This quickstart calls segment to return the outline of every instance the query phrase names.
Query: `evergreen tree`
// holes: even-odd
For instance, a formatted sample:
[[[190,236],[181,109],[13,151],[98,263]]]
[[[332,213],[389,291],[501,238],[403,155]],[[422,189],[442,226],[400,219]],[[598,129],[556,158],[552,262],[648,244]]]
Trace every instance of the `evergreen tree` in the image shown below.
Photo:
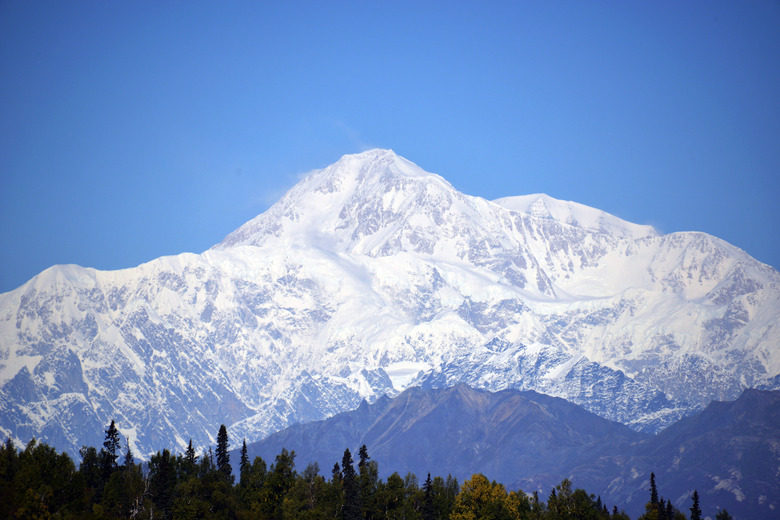
[[[667,513],[666,504],[663,498],[659,499],[655,477],[654,473],[651,472],[650,479],[650,500],[645,505],[645,513],[640,516],[638,520],[666,520],[668,515]]]
[[[366,465],[367,462],[370,458],[367,452],[367,448],[365,444],[364,444],[360,447],[359,452],[359,459],[358,468],[361,468]]]
[[[690,507],[691,513],[690,520],[701,520],[701,513],[699,501],[699,496],[697,490],[694,490],[693,497],[692,496],[693,503],[691,509]]]
[[[650,490],[651,494],[650,501],[655,507],[659,502],[658,495],[654,473],[651,472],[650,479]]]
[[[16,494],[13,485],[18,466],[18,452],[10,436],[4,445],[0,446],[0,518],[11,518],[12,505],[15,504]]]
[[[149,478],[149,491],[152,500],[157,509],[161,514],[163,518],[170,518],[173,504],[173,494],[176,483],[176,475],[175,460],[171,455],[167,448],[151,457],[149,464],[150,473]]]
[[[339,463],[335,463],[331,472],[331,479],[326,483],[321,497],[319,501],[320,505],[320,509],[327,518],[338,518],[342,515],[343,495],[343,477]]]
[[[380,515],[377,505],[377,488],[379,479],[378,474],[378,464],[374,461],[370,460],[365,443],[359,450],[359,461],[358,465],[359,473],[359,480],[362,509],[362,515],[364,519],[370,520]]]
[[[433,484],[431,478],[430,472],[429,472],[423,486],[424,497],[422,507],[422,520],[434,520],[435,518],[433,488]]]
[[[733,520],[733,516],[731,514],[730,515],[726,509],[723,509],[716,514],[715,520]]]
[[[215,453],[216,457],[216,465],[218,472],[222,475],[224,479],[232,484],[234,480],[232,473],[232,469],[230,465],[229,446],[228,434],[224,424],[222,424],[219,429],[217,439],[217,444]]]
[[[244,475],[249,464],[247,450],[246,439],[244,438],[241,451],[240,461],[240,465],[239,467],[240,471],[240,475],[241,481],[243,481]]]
[[[441,477],[436,477],[433,479],[434,501],[434,506],[436,517],[442,519],[448,519],[454,506],[457,495],[459,493],[460,487],[458,480],[450,475],[448,475],[446,480]]]
[[[85,482],[86,486],[92,490],[92,495],[98,495],[102,487],[102,470],[98,453],[94,447],[83,446],[79,451],[82,460],[79,467],[79,472],[82,476]]]
[[[124,456],[123,467],[127,469],[133,468],[134,464],[134,457],[130,447],[129,437],[126,437],[126,451]]]
[[[404,506],[405,492],[404,481],[396,471],[388,477],[386,483],[379,482],[377,492],[377,508],[380,512],[383,518],[401,518]]]
[[[344,500],[342,510],[342,520],[359,520],[361,517],[362,509],[360,489],[356,473],[353,466],[353,460],[348,447],[344,453],[342,460],[341,468],[343,477]]]
[[[261,457],[257,456],[252,463],[248,465],[242,478],[239,492],[240,498],[243,504],[252,511],[256,513],[260,512],[262,505],[265,500],[266,491],[267,467],[266,463]]]
[[[180,478],[184,481],[196,475],[198,471],[198,457],[193,446],[191,438],[185,451],[184,455],[181,459],[180,469],[181,473]]]
[[[665,517],[666,515],[667,520],[674,520],[675,518],[676,510],[671,502],[671,500],[667,500],[666,505],[666,512]]]
[[[117,459],[119,454],[120,444],[120,436],[115,424],[114,420],[112,420],[107,430],[105,430],[105,438],[101,452],[101,456],[103,469],[103,478],[106,482],[117,465]]]
[[[294,486],[297,476],[294,463],[295,455],[294,451],[288,452],[284,447],[280,454],[276,456],[275,461],[267,475],[266,486],[268,494],[269,511],[274,518],[281,518],[281,504],[290,490]]]
[[[658,514],[657,516],[658,520],[669,520],[667,510],[667,503],[663,497],[661,497],[657,507]]]
[[[185,457],[186,461],[193,465],[197,465],[197,456],[192,443],[192,438],[189,441],[188,447],[185,452]]]

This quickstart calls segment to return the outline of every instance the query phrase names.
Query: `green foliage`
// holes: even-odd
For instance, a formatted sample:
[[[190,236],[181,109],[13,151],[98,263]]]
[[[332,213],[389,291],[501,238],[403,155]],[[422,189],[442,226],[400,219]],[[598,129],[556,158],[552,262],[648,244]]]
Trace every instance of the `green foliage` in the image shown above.
[[[699,496],[697,490],[694,490],[692,498],[693,503],[690,509],[691,511],[690,520],[701,520],[701,511],[699,501]]]
[[[289,452],[283,448],[281,453],[277,456],[268,473],[265,485],[266,491],[265,496],[268,507],[267,511],[272,518],[282,518],[282,513],[281,509],[284,499],[295,483],[297,476],[294,463],[295,456],[295,452]]]
[[[388,478],[386,483],[378,482],[376,498],[376,508],[382,518],[394,519],[395,518],[402,518],[405,498],[405,491],[404,480],[396,473],[392,473]]]
[[[349,449],[346,449],[343,456],[341,466],[343,490],[343,502],[341,518],[344,520],[359,520],[362,516],[362,503],[360,489],[360,484],[353,466],[353,460]]]
[[[229,445],[229,441],[227,431],[224,424],[220,426],[217,437],[217,446],[215,452],[217,469],[224,479],[228,481],[232,484],[234,479],[232,473],[232,467],[230,466]]]
[[[78,485],[74,463],[66,453],[59,454],[54,448],[32,439],[20,453],[9,439],[0,450],[0,495],[2,499],[0,509],[3,518],[13,517],[20,518],[39,518],[64,517],[79,506],[84,485]]]
[[[678,510],[674,507],[670,500],[665,500],[662,496],[659,500],[654,473],[651,473],[650,480],[650,499],[645,505],[645,513],[640,516],[638,520],[685,520],[685,516]]]
[[[14,485],[13,485],[18,466],[18,453],[13,441],[9,438],[0,448],[0,518],[10,518],[13,507],[17,500]]]
[[[430,473],[428,473],[425,483],[423,485],[423,489],[422,520],[435,520],[435,514],[433,496],[433,484]]]
[[[242,445],[240,457],[240,461],[239,470],[240,479],[243,479],[246,471],[249,465],[248,456],[247,450],[246,439],[244,439]]]
[[[161,518],[170,518],[174,497],[173,493],[177,482],[177,460],[173,458],[168,450],[164,450],[151,457],[149,464],[149,493],[152,501],[158,511]]]
[[[101,505],[104,516],[108,518],[129,518],[143,511],[144,493],[146,489],[146,482],[143,475],[141,466],[138,466],[131,462],[130,464],[125,464],[120,470],[113,473],[105,485]]]
[[[267,469],[265,461],[260,457],[256,457],[252,464],[247,466],[241,480],[241,486],[239,492],[239,498],[242,504],[248,509],[256,513],[264,509],[264,505],[266,501],[265,494],[265,484],[267,476]]]
[[[110,474],[117,466],[117,459],[119,454],[120,442],[120,437],[114,421],[112,420],[107,430],[105,430],[105,440],[103,444],[103,450],[101,450],[104,469],[104,478],[108,478]]]
[[[319,475],[319,466],[315,462],[306,468],[301,478],[297,478],[285,496],[281,507],[283,519],[298,519],[309,520],[331,518],[335,515],[335,510],[331,508],[325,508],[323,502],[326,496],[325,492],[327,484],[324,478]]]

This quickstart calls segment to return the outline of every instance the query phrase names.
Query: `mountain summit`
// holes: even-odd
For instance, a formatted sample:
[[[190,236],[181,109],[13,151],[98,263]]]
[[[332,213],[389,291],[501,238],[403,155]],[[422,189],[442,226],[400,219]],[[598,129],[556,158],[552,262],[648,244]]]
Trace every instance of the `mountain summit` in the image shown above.
[[[629,223],[596,209],[538,194],[489,201],[458,192],[448,182],[385,149],[345,156],[331,166],[311,173],[274,205],[204,253],[163,257],[132,269],[104,272],[72,266],[54,266],[14,291],[0,295],[0,432],[24,443],[34,436],[75,452],[83,444],[100,445],[104,427],[113,419],[142,456],[166,446],[185,447],[190,437],[200,446],[212,443],[220,423],[228,424],[232,438],[256,440],[295,422],[320,419],[413,386],[438,388],[460,383],[494,391],[505,389],[534,390],[569,400],[636,430],[656,431],[714,400],[735,398],[747,387],[780,388],[780,274],[729,244],[703,233],[658,234],[653,228]]]

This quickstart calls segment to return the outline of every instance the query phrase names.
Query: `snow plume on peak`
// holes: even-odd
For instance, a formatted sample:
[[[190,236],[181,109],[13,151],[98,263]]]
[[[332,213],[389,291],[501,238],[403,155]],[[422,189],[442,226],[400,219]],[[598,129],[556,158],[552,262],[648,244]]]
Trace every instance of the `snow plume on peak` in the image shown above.
[[[450,200],[458,193],[447,181],[388,150],[376,150],[345,156],[330,166],[312,172],[295,186],[278,202],[265,212],[230,234],[214,248],[221,249],[242,245],[269,245],[280,237],[288,244],[306,247],[313,246],[340,252],[357,252],[381,246],[382,242],[407,224],[415,226],[414,216],[426,212],[426,208],[445,199]],[[428,217],[417,217],[416,224],[425,221]]]
[[[227,236],[215,249],[244,245],[263,246],[281,238],[286,245],[313,246],[333,251],[381,256],[408,249],[450,260],[462,259],[469,248],[485,249],[487,241],[492,251],[509,249],[513,255],[518,252],[517,237],[506,237],[506,228],[495,229],[493,225],[503,212],[483,199],[459,193],[441,176],[426,171],[391,150],[374,149],[357,154],[345,155],[337,162],[325,168],[311,172],[270,209]],[[577,227],[588,233],[603,233],[629,240],[658,236],[654,228],[628,222],[602,211],[578,203],[558,200],[543,194],[536,194],[496,199],[494,204],[537,221],[550,221],[560,225]]]

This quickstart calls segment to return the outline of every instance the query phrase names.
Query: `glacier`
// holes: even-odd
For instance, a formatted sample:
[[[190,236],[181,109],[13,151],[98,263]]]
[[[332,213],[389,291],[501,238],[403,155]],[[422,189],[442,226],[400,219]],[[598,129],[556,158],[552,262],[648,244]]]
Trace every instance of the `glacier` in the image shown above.
[[[700,232],[660,234],[653,227],[630,223],[594,208],[538,194],[487,200],[458,192],[444,179],[385,149],[344,156],[331,166],[312,172],[265,212],[243,225],[206,252],[159,258],[131,269],[104,272],[72,265],[53,266],[15,290],[0,295],[0,433],[22,443],[34,437],[76,454],[80,445],[101,445],[104,427],[113,419],[139,457],[166,447],[183,450],[190,439],[200,448],[213,444],[220,424],[227,424],[232,439],[258,440],[293,423],[324,418],[412,386],[440,387],[463,383],[493,391],[505,389],[533,390],[566,399],[638,431],[656,432],[716,400],[736,399],[745,388],[780,389],[780,273],[724,241]]]

